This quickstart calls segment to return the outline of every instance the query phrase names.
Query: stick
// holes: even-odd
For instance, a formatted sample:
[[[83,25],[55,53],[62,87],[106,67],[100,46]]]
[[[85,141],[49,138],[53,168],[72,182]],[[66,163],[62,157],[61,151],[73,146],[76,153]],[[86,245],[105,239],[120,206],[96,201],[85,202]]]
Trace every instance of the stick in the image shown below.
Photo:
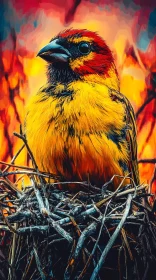
[[[17,175],[22,174],[31,175],[35,175],[47,178],[50,178],[48,177],[54,178],[54,175],[37,172],[33,171],[20,170],[22,171],[16,170],[18,171],[14,171],[8,172],[0,173],[0,177],[6,177],[10,175]]]
[[[108,242],[101,256],[99,261],[92,274],[90,280],[95,280],[98,274],[104,263],[108,253],[112,247],[122,228],[126,220],[129,213],[130,208],[132,199],[132,195],[130,194],[129,193],[126,205],[126,208],[122,218],[116,229]]]
[[[33,249],[36,262],[38,270],[40,274],[42,280],[46,280],[46,277],[42,269],[42,268],[38,255],[36,248],[34,247]]]
[[[9,163],[2,161],[0,161],[0,164],[7,165],[7,166],[21,169],[28,170],[34,172],[36,171],[36,169],[31,167],[17,165]],[[49,176],[47,177],[52,176],[55,178],[60,178],[60,176],[58,175],[46,172],[40,172],[42,171],[38,172],[45,175],[47,175]],[[7,168],[3,170],[3,174],[4,173],[8,170]]]
[[[141,163],[147,163],[156,164],[156,158],[152,158],[154,159],[142,159],[138,160],[139,165]]]
[[[36,170],[38,171],[38,167],[35,160],[33,155],[30,149],[26,139],[25,136],[16,132],[12,133],[17,137],[21,139],[21,141],[22,139],[24,143],[30,156],[30,158],[31,158],[33,163]]]
[[[80,275],[79,274],[78,280],[82,279],[82,278],[86,271],[88,267],[90,262],[94,255],[97,247],[98,245],[98,244],[102,231],[105,221],[106,217],[106,212],[107,212],[110,201],[109,201],[106,206],[106,208],[103,216],[102,219],[101,225],[98,236],[92,251],[83,270]]]
[[[150,102],[154,99],[155,99],[155,95],[151,96],[142,104],[142,105],[138,110],[136,113],[136,117],[137,119],[139,115]]]
[[[9,166],[7,167],[2,171],[5,172],[10,168],[8,167],[12,166],[12,163],[13,164],[15,160],[21,152],[25,146],[25,144],[22,145],[22,146],[18,151],[13,157],[10,163],[11,164],[7,164]],[[5,162],[0,161],[1,164],[6,164]]]

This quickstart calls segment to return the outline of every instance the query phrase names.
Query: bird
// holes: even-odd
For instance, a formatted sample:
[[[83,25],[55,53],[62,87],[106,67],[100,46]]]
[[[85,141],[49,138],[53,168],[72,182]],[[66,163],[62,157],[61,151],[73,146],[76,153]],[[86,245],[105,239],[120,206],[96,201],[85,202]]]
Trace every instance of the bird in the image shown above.
[[[124,185],[129,184],[131,179],[135,185],[139,185],[139,175],[137,159],[137,136],[134,110],[129,100],[120,91],[120,83],[112,52],[102,37],[96,32],[85,29],[74,29],[70,28],[62,31],[37,53],[37,57],[44,59],[47,63],[47,83],[36,93],[32,94],[26,106],[26,110],[24,126],[25,135],[29,146],[40,171],[51,173],[61,177],[64,182],[89,182],[93,186],[101,187],[106,183],[110,181],[110,190],[116,190],[120,184]],[[81,185],[79,185],[73,184],[67,184],[66,188],[72,191],[81,190]]]

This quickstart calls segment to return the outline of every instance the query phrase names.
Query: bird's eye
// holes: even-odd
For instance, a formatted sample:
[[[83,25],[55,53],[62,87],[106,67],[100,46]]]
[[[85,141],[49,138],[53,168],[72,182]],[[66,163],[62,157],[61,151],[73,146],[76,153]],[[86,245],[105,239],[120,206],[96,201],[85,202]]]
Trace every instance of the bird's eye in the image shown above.
[[[78,47],[80,52],[80,53],[86,55],[84,54],[89,54],[90,50],[90,45],[89,44],[85,42],[81,42]]]

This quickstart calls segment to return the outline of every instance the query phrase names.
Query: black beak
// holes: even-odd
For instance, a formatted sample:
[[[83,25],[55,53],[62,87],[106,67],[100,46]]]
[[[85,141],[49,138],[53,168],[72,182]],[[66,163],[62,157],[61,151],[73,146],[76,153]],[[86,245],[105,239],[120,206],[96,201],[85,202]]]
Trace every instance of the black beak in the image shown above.
[[[53,62],[67,62],[69,58],[71,55],[69,51],[65,48],[59,44],[59,40],[57,39],[55,39],[52,41],[44,47],[38,52],[37,56],[39,56],[48,62],[52,63]]]

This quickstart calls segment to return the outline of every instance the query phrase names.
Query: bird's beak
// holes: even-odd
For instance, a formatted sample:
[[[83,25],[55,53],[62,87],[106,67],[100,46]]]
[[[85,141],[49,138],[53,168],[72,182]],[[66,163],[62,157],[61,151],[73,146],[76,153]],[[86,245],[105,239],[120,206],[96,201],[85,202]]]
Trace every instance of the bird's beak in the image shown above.
[[[48,62],[52,63],[53,62],[67,62],[69,58],[71,55],[69,51],[67,49],[60,45],[59,40],[57,39],[55,39],[41,49],[38,53],[37,56],[39,56]]]

